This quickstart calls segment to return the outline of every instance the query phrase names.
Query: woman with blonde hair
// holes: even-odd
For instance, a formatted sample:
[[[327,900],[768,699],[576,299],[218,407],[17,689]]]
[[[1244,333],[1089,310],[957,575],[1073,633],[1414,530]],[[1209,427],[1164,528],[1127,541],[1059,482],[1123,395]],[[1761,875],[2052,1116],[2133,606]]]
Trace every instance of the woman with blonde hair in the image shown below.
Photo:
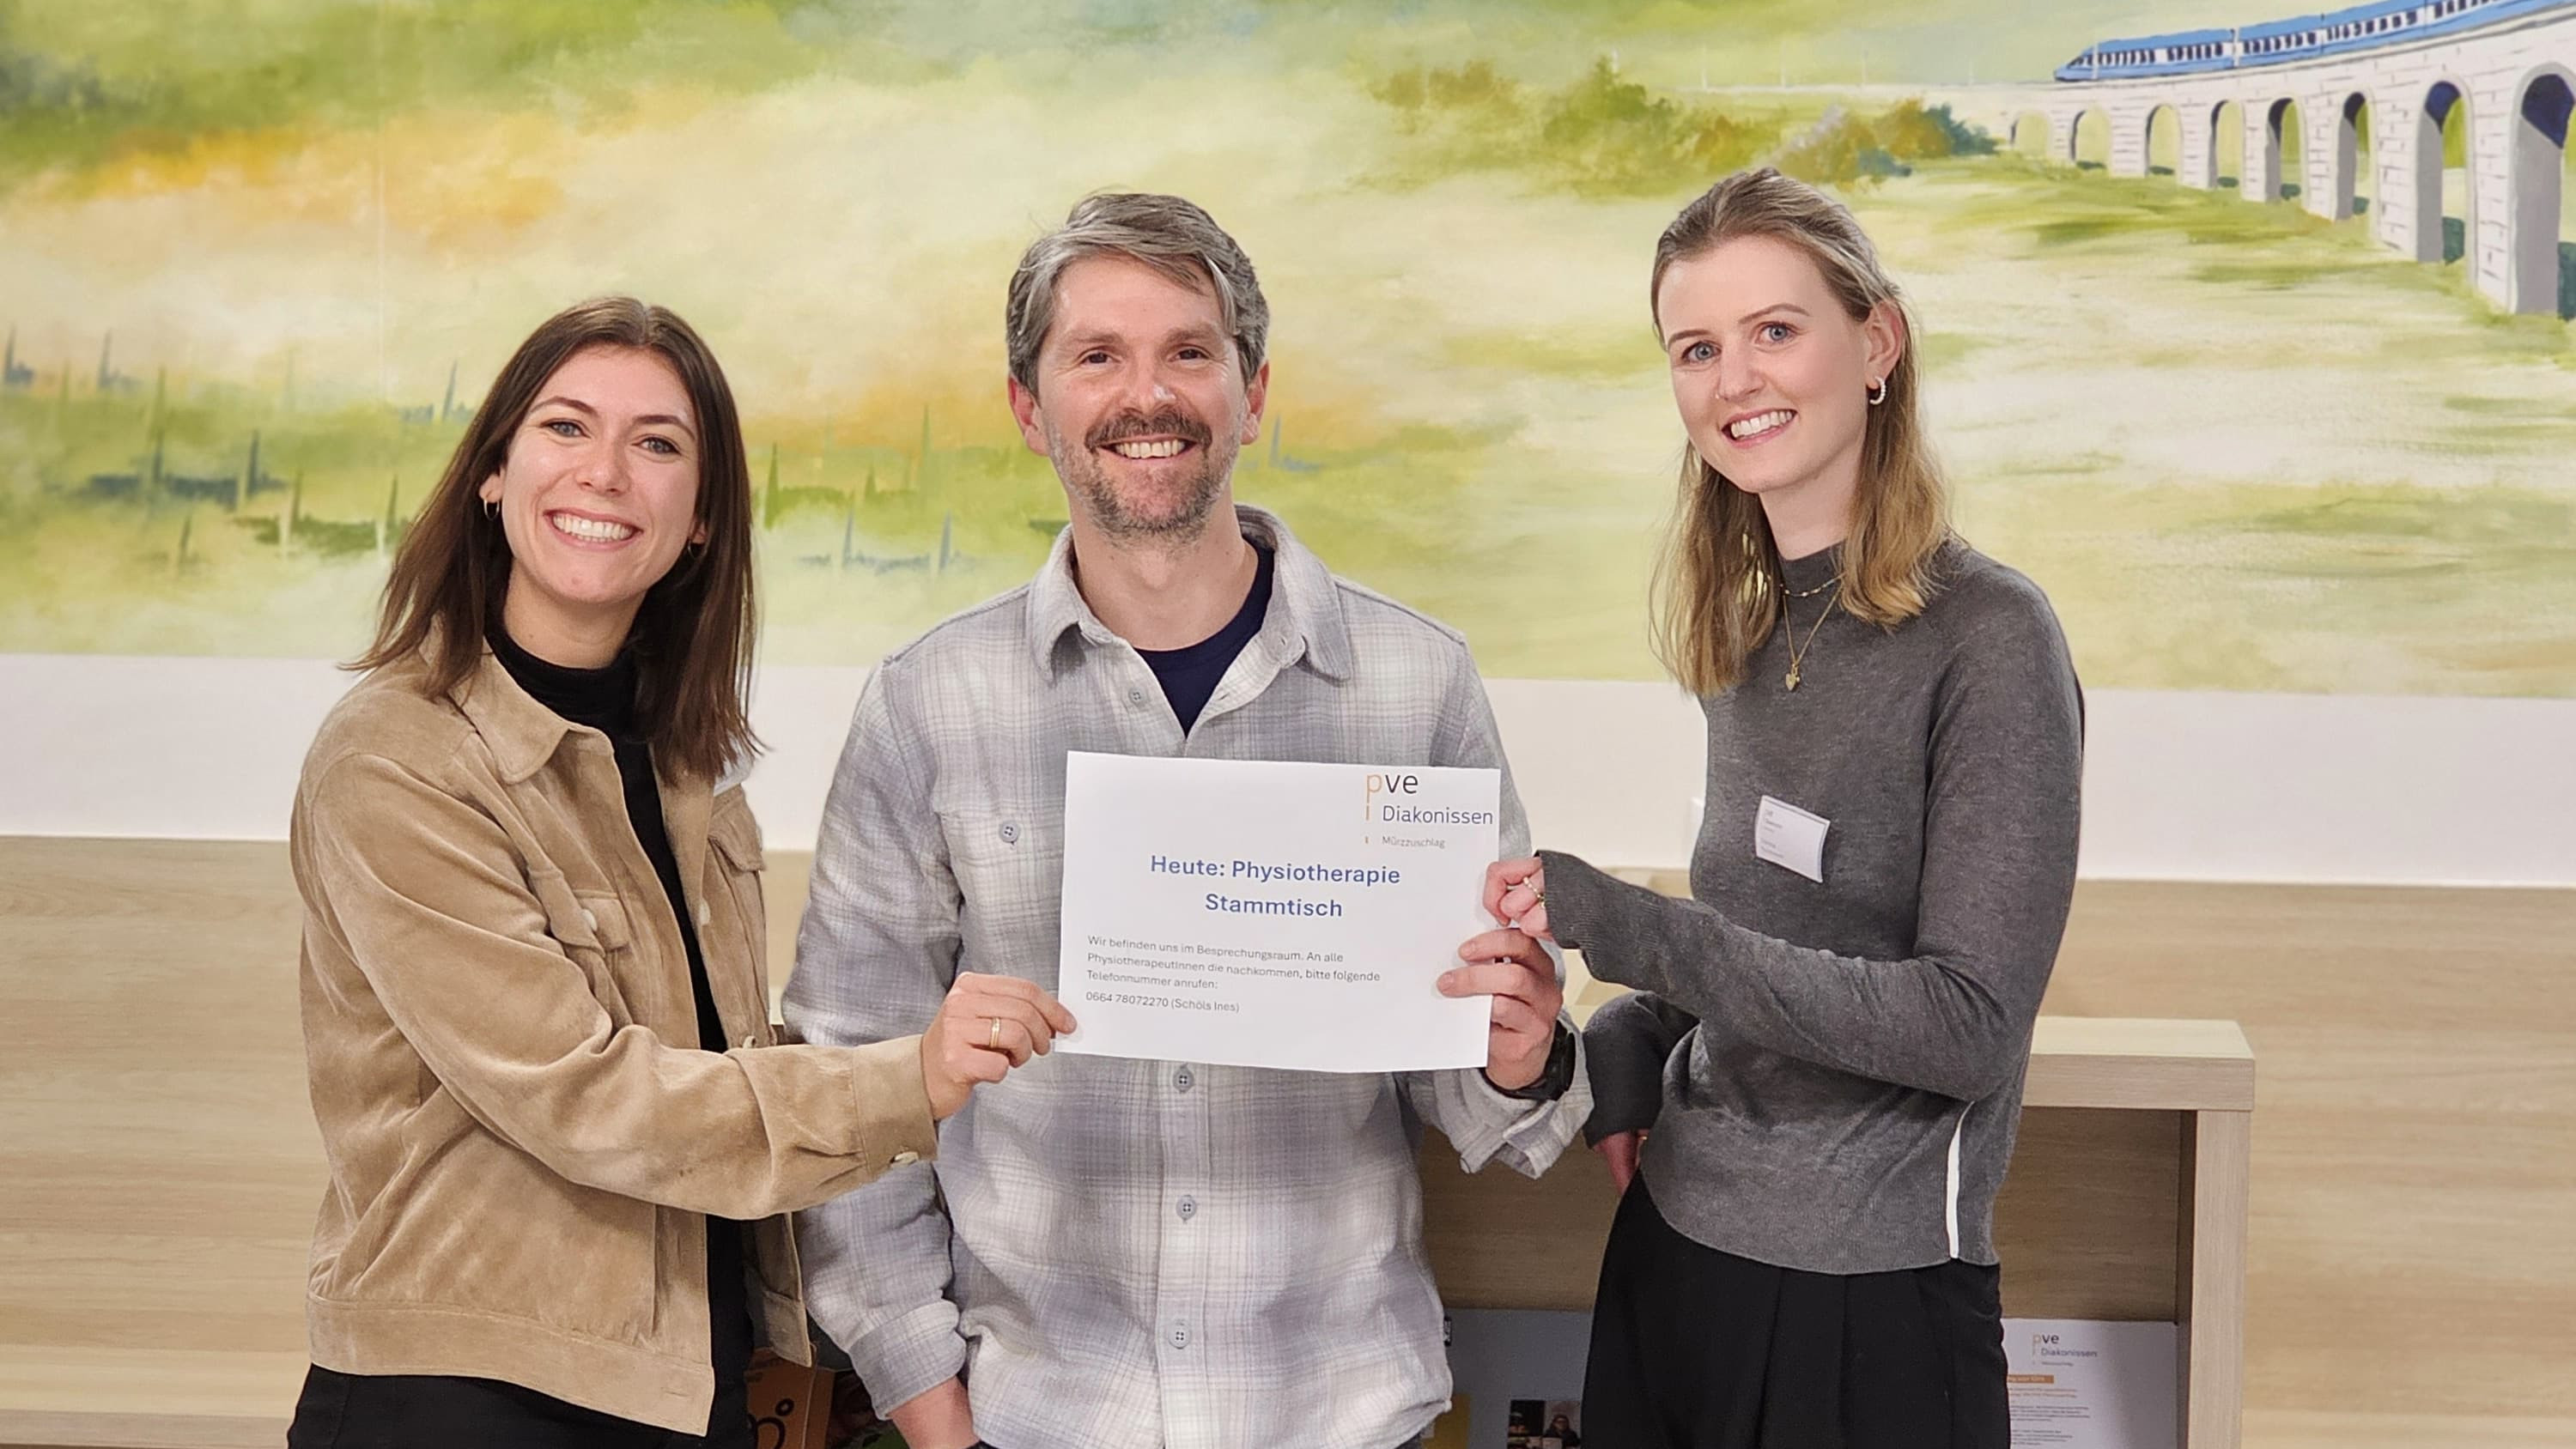
[[[2002,1449],[2009,1437],[1992,1209],[2014,1142],[2030,1034],[2064,929],[2077,858],[2081,693],[2057,620],[2038,587],[1954,536],[1918,412],[1917,339],[1904,303],[1848,209],[1809,186],[1761,169],[1729,177],[1681,211],[1657,247],[1649,298],[1690,447],[1657,588],[1659,653],[1707,715],[1706,812],[1691,864],[1692,900],[1666,899],[1554,851],[1493,866],[1485,903],[1498,917],[1582,952],[1593,975],[1637,990],[1601,1008],[1584,1035],[1596,1108],[1586,1128],[1623,1193],[1602,1269],[1584,1404],[1587,1437],[1607,1449]]]
[[[925,1035],[850,1048],[780,1044],[769,1025],[759,834],[735,774],[754,746],[744,708],[754,637],[748,466],[733,398],[711,351],[677,315],[614,297],[571,307],[540,326],[507,362],[395,557],[364,677],[329,714],[308,754],[294,807],[290,855],[304,905],[301,993],[311,1092],[329,1169],[308,1282],[309,1373],[287,1439],[292,1449],[751,1447],[745,1373],[756,1340],[811,1361],[789,1215],[937,1150],[933,1124],[1073,1024],[1051,997],[1022,981],[961,974]]]

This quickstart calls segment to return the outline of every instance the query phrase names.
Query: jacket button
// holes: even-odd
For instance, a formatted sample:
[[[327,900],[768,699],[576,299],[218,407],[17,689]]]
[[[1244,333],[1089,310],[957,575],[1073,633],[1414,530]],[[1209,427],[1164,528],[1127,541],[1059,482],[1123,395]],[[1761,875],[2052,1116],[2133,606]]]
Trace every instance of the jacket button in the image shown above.
[[[1015,844],[1019,836],[1019,831],[1016,823],[1006,822],[999,827],[999,836],[1007,844]]]
[[[899,1166],[911,1164],[920,1161],[918,1152],[906,1149],[897,1153],[890,1159],[890,1165]]]
[[[696,913],[697,924],[702,929],[708,926],[711,920],[711,906],[706,900],[702,899],[698,902]]]
[[[754,1033],[746,1035],[741,1044],[744,1049],[756,1048],[762,1044],[759,1034]]]
[[[598,926],[598,920],[596,914],[589,908],[583,907],[580,913],[585,927],[595,932]]]

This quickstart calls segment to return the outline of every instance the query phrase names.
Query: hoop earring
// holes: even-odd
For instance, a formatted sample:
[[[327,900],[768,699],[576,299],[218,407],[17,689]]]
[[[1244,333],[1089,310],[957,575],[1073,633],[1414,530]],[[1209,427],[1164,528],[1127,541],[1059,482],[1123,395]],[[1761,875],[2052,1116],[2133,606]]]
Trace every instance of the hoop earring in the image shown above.
[[[1888,393],[1887,380],[1881,379],[1872,383],[1867,400],[1869,405],[1874,407],[1885,403]]]
[[[497,521],[498,515],[497,500],[484,500],[487,519]]]

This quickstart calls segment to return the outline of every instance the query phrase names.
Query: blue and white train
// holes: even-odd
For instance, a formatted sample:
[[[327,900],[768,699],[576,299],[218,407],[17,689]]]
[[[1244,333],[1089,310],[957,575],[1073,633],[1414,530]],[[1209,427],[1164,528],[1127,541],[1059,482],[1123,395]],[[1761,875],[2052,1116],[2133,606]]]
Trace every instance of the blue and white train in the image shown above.
[[[2302,62],[2458,33],[2540,13],[2576,6],[2576,0],[2378,0],[2370,3],[2321,14],[2305,15],[2233,29],[2209,29],[2096,43],[2053,73],[2061,83],[2197,74]]]

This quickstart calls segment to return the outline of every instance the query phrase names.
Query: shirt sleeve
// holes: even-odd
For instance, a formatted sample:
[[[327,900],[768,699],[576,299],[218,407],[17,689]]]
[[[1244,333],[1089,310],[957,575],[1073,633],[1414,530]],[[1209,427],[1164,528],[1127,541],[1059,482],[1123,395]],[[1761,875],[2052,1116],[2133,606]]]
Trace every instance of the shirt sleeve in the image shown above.
[[[718,1053],[670,1045],[643,1025],[617,1025],[558,935],[521,851],[487,808],[393,759],[357,752],[329,762],[298,794],[290,852],[307,908],[308,951],[318,934],[351,961],[393,1026],[441,1085],[480,1125],[575,1183],[689,1211],[750,1220],[822,1201],[877,1175],[904,1152],[926,1150],[935,1140],[913,1047],[900,1043],[864,1049],[779,1046]]]
[[[1526,1176],[1537,1177],[1558,1158],[1592,1108],[1579,1036],[1574,1076],[1568,1090],[1554,1102],[1535,1102],[1505,1096],[1479,1068],[1397,1074],[1413,1110],[1441,1130],[1458,1152],[1464,1169],[1473,1173],[1498,1158]],[[1501,772],[1500,849],[1505,858],[1527,853],[1531,835],[1482,682],[1462,644],[1443,692],[1442,716],[1430,765],[1495,768]],[[1560,986],[1566,977],[1561,956],[1551,950]],[[1571,1015],[1560,1009],[1559,1026],[1572,1031]]]
[[[932,755],[900,716],[890,697],[889,667],[881,666],[865,687],[825,806],[795,963],[784,997],[785,1020],[806,1041],[851,1046],[919,1033],[931,1022],[957,973],[961,897],[931,802]],[[966,1352],[951,1291],[950,1227],[929,1162],[896,1167],[864,1188],[802,1212],[797,1221],[809,1312],[852,1361],[874,1403],[901,1404],[961,1373]]]
[[[2033,1024],[2062,938],[2074,884],[2080,811],[2082,708],[2076,678],[2052,614],[2038,603],[1985,617],[1952,649],[1939,684],[1929,746],[1924,849],[1914,954],[1898,960],[1864,959],[1794,944],[1747,930],[1716,905],[1673,899],[1615,880],[1571,855],[1543,853],[1552,928],[1560,941],[1583,950],[1594,976],[1655,993],[1669,1005],[1786,1056],[1900,1085],[1974,1101],[2003,1088],[2024,1068]]]

